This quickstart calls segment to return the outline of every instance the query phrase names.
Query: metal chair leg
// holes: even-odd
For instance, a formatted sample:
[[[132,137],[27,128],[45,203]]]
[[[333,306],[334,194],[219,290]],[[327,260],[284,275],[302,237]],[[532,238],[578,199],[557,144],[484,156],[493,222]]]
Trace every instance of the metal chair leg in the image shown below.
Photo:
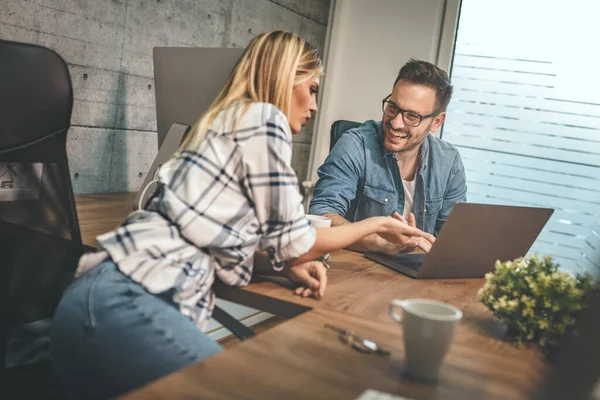
[[[256,335],[252,330],[244,325],[236,319],[219,307],[215,305],[213,312],[212,317],[221,324],[227,329],[231,331],[236,337],[243,341],[244,340],[251,338]]]

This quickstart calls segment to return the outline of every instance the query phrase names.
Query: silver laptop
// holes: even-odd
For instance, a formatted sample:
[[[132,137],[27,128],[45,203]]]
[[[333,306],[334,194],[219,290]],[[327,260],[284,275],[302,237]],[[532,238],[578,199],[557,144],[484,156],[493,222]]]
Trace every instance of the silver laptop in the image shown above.
[[[465,278],[480,278],[494,269],[496,260],[506,261],[525,256],[553,213],[554,209],[469,203],[459,203],[455,205],[436,240],[428,254],[405,254],[389,255],[381,253],[365,253],[366,257],[394,270],[418,279]]]
[[[170,159],[179,147],[189,129],[201,116],[205,112],[216,97],[245,49],[217,48],[170,47],[155,47],[153,51],[154,67],[154,76],[158,146],[159,150],[134,201],[134,207],[144,203],[153,193],[154,187],[147,187],[154,178],[157,168]]]

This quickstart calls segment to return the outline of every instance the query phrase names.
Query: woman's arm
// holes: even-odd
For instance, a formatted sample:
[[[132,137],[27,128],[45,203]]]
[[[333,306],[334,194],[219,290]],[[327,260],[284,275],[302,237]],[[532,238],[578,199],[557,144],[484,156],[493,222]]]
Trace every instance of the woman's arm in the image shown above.
[[[358,222],[327,228],[316,229],[317,233],[317,237],[315,243],[309,251],[301,256],[291,261],[292,265],[300,264],[314,259],[324,254],[347,247],[365,237],[372,234],[377,234],[387,241],[407,247],[414,247],[418,246],[418,240],[421,236],[428,240],[436,240],[431,235],[424,232],[394,218],[390,217],[373,217]]]
[[[294,265],[286,265],[284,269],[280,271],[275,271],[266,253],[259,251],[254,254],[253,273],[261,275],[279,275],[287,277],[291,281],[300,285],[295,289],[295,293],[303,297],[307,297],[314,295],[317,299],[321,299],[325,293],[327,282],[327,278],[326,269],[320,261],[310,261]]]
[[[406,247],[402,245],[389,242],[377,234],[375,233],[362,238],[345,248],[359,252],[376,252],[381,251],[390,254],[395,254],[400,252]],[[322,216],[332,219],[332,226],[339,226],[352,223],[337,214],[329,213]]]

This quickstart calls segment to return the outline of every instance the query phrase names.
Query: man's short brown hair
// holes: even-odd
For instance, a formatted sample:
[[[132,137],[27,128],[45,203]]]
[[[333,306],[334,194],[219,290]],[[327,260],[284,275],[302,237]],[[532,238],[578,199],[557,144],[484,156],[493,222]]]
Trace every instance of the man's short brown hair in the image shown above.
[[[401,80],[405,80],[415,84],[423,85],[436,90],[436,112],[440,112],[445,111],[450,101],[453,92],[453,88],[450,82],[448,75],[445,71],[431,63],[424,61],[411,58],[400,70],[394,85]]]

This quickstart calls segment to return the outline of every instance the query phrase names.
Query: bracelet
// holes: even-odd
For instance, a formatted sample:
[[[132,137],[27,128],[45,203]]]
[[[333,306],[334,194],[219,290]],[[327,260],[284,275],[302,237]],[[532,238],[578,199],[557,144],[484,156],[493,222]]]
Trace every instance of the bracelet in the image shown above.
[[[330,266],[327,262],[327,260],[332,256],[328,253],[323,256],[317,258],[315,261],[320,261],[326,269],[327,270],[331,269],[330,268]]]

